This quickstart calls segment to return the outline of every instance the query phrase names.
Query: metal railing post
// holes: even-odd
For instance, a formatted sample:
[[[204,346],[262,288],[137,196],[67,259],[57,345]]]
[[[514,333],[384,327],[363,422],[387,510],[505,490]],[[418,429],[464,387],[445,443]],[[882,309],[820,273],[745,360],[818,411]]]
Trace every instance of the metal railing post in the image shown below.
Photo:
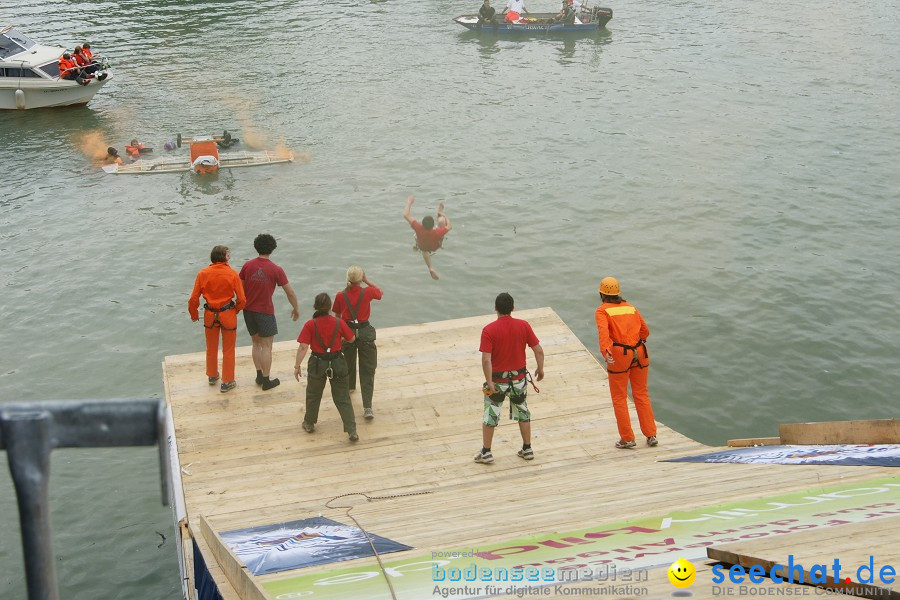
[[[21,403],[0,403],[0,449],[5,449],[16,492],[19,511],[29,600],[58,600],[59,596],[50,523],[49,488],[50,454],[55,448],[73,448],[158,445],[161,474],[162,504],[168,506],[171,487],[168,468],[169,448],[166,437],[166,409],[163,400],[116,400],[56,401]]]
[[[50,427],[52,418],[47,411],[30,411],[26,412],[7,412],[0,421],[10,469],[15,487],[19,511],[23,548],[26,558],[26,578],[30,600],[59,600],[50,520],[49,489]]]

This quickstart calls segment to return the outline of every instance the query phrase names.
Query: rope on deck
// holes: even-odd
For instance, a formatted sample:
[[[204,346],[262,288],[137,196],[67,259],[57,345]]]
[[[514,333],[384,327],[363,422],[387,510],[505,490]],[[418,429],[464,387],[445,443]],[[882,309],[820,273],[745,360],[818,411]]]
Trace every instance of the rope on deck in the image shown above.
[[[381,571],[388,585],[391,594],[392,600],[397,600],[397,596],[390,579],[387,575],[381,558],[374,545],[374,543],[368,533],[355,518],[350,513],[354,506],[345,507],[331,506],[331,503],[341,498],[352,496],[362,496],[368,501],[396,498],[410,496],[430,494],[432,491],[420,491],[381,496],[371,496],[366,493],[347,493],[332,498],[325,503],[326,508],[333,509],[337,509],[346,508],[345,515],[351,519],[355,524],[364,534],[378,562]]]

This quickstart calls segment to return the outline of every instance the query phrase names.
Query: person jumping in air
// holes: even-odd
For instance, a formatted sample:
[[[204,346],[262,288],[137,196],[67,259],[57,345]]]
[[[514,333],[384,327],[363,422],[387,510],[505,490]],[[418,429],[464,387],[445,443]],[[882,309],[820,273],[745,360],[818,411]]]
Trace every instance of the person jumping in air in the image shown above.
[[[435,219],[429,215],[424,217],[421,223],[412,217],[410,213],[414,200],[414,196],[409,196],[403,215],[411,227],[415,231],[416,243],[414,247],[415,251],[421,252],[432,279],[440,279],[432,264],[431,255],[441,248],[444,236],[453,228],[449,218],[444,213],[444,204],[440,202],[437,212],[437,227],[435,227]]]

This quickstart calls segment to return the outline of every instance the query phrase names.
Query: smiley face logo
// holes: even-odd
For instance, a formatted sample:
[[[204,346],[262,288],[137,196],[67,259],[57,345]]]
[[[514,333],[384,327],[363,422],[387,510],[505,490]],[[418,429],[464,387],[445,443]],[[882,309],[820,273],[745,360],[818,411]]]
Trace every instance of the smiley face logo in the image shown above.
[[[679,559],[670,566],[668,570],[668,577],[673,586],[681,588],[686,588],[692,585],[696,578],[696,569],[692,563],[684,559]]]

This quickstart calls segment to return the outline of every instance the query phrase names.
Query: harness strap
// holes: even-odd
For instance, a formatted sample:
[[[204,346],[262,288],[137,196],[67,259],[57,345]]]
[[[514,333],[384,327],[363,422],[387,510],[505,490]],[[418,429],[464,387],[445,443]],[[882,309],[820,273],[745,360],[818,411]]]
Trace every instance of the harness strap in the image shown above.
[[[364,296],[364,291],[360,286],[360,293],[357,304],[355,308],[351,305],[348,294],[347,294],[346,290],[342,292],[344,299],[351,316],[351,322],[356,324],[357,320],[357,315],[362,303]]]
[[[644,358],[648,360],[649,356],[644,339],[640,339],[635,345],[629,345],[613,342],[611,345],[620,347],[624,349],[623,353],[627,354],[628,351],[631,351],[633,355],[631,362],[625,370],[621,371],[608,371],[614,373],[621,373],[626,372],[636,365],[639,368],[645,368],[638,359],[637,354],[638,347],[643,349]]]
[[[326,376],[330,381],[333,377],[333,370],[330,362],[340,354],[340,352],[331,353],[331,349],[335,342],[339,331],[340,320],[334,317],[335,326],[330,343],[326,346],[319,332],[315,319],[313,320],[314,326],[314,334],[321,345],[326,351],[322,353],[313,352],[313,355],[322,360],[327,361],[328,365],[326,368]]]
[[[219,328],[226,331],[234,331],[238,328],[228,328],[223,326],[219,319],[219,313],[232,309],[236,306],[235,300],[233,299],[225,305],[217,309],[210,307],[208,303],[204,303],[204,310],[212,312],[214,315],[214,319],[212,324],[208,326],[204,323],[204,327],[211,329],[214,328]]]
[[[339,327],[340,323],[337,318],[334,318],[335,322],[335,328],[330,342],[327,346],[324,342],[318,330],[317,324],[315,320],[313,320],[314,328],[314,334],[318,341],[325,351],[324,353],[317,353],[319,354],[323,354],[327,353],[331,354],[331,349],[337,337],[339,331]]]

